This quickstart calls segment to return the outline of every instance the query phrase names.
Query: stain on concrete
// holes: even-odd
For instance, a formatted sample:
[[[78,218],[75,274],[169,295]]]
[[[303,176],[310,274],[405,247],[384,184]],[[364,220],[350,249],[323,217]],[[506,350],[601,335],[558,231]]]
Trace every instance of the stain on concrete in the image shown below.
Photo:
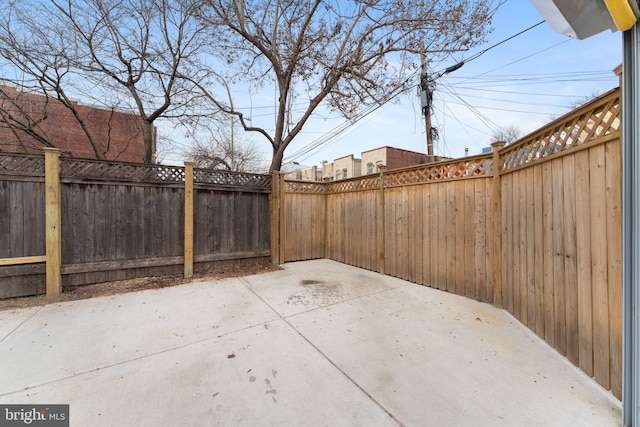
[[[345,297],[343,286],[337,282],[326,282],[313,279],[305,279],[300,281],[300,288],[288,297],[286,302],[290,305],[296,305],[309,306],[313,305],[322,306],[334,304],[343,301]]]

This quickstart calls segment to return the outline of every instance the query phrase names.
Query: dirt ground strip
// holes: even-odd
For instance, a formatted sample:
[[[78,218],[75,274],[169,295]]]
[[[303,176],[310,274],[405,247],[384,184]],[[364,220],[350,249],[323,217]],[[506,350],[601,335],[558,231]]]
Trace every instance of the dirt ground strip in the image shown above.
[[[203,273],[197,273],[191,278],[185,278],[181,275],[175,275],[141,278],[70,287],[64,287],[61,295],[49,297],[45,295],[4,299],[0,299],[0,311],[5,310],[37,306],[66,301],[70,301],[151,289],[156,289],[180,285],[193,282],[209,280],[216,280],[224,278],[245,276],[273,271],[281,270],[281,267],[265,262],[247,262],[240,264],[233,264],[212,268]]]

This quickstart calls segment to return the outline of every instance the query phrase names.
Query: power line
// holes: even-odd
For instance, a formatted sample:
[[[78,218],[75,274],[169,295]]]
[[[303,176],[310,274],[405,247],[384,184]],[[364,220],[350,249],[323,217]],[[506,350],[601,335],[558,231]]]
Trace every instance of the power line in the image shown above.
[[[580,81],[605,81],[595,77],[593,72],[575,72],[573,73],[559,73],[544,75],[522,75],[506,76],[494,77],[490,79],[483,79],[483,85],[486,89],[488,83],[499,82],[502,87],[510,84],[534,84],[562,82],[570,81],[575,82],[577,77],[582,77]],[[408,89],[404,88],[391,96],[382,103],[366,109],[353,120],[344,122],[325,135],[315,140],[288,156],[285,160],[291,161],[308,154],[305,159],[311,156],[313,152],[332,143],[350,127]],[[543,24],[546,21],[540,21],[478,52],[466,59],[443,70],[436,74],[436,78],[441,77],[480,57],[489,51]],[[494,107],[476,107],[466,101],[450,86],[450,90],[455,97],[481,120],[492,131],[499,126],[479,110],[488,109],[504,111],[519,112],[518,110],[508,109],[501,109]],[[531,57],[561,45],[572,40],[568,39],[561,42],[540,50],[494,69],[481,74],[472,78],[476,80],[480,77]],[[470,78],[466,78],[459,83],[467,82]],[[404,84],[414,77],[410,76]],[[539,104],[530,104],[522,103],[526,105],[541,105]],[[530,112],[532,114],[542,114],[544,113]],[[564,77],[558,80],[557,76]],[[592,77],[587,80],[583,77]],[[504,4],[506,0],[499,4]]]
[[[361,112],[354,118],[351,120],[346,120],[331,131],[325,135],[306,145],[297,151],[291,154],[284,159],[284,161],[292,161],[299,158],[308,153],[328,143],[333,139],[345,132],[350,127],[370,114],[374,112],[401,94],[413,88],[413,86],[407,86],[408,82],[414,78],[417,75],[414,73],[406,79],[399,87],[396,92],[389,95],[381,103],[372,105]]]
[[[570,38],[546,48],[540,50],[528,55],[518,59],[506,64],[504,64],[499,67],[485,72],[476,76],[467,78],[467,80],[472,79],[477,79],[477,78],[498,70],[505,68],[516,63],[532,57],[539,54],[547,51],[561,45],[574,40]]]
[[[436,74],[436,79],[442,76],[458,69],[465,64],[470,62],[478,58],[494,48],[503,44],[539,26],[546,21],[543,20],[495,44],[489,47],[478,52],[470,57],[463,60],[454,65],[451,66]]]

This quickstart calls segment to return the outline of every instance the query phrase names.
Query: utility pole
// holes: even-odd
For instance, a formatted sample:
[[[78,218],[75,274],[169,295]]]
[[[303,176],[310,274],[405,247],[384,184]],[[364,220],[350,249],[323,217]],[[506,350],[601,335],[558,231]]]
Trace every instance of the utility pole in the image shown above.
[[[431,117],[431,106],[433,98],[432,82],[427,75],[427,68],[424,43],[421,43],[421,76],[420,81],[421,95],[421,101],[422,111],[425,117],[425,123],[427,146],[428,161],[433,163],[434,159],[432,134]]]

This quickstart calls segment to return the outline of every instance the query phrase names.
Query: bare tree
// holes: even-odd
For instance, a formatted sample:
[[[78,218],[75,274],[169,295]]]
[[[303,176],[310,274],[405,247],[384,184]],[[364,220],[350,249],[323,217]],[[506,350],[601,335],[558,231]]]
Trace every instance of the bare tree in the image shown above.
[[[146,0],[124,0],[120,1],[98,0],[53,0],[46,4],[27,0],[1,1],[4,15],[0,28],[0,55],[27,76],[32,85],[64,102],[70,93],[105,104],[109,107],[133,111],[141,118],[145,149],[144,162],[152,162],[155,148],[154,121],[160,117],[180,117],[188,113],[187,106],[198,98],[197,86],[191,82],[203,83],[207,78],[207,67],[201,67],[199,62],[207,46],[203,28],[193,15],[198,3],[194,1]],[[189,80],[183,79],[181,75],[189,75]],[[81,125],[83,117],[76,117]]]
[[[520,139],[523,135],[523,131],[518,127],[514,125],[508,125],[510,126],[502,127],[498,128],[493,134],[491,138],[491,142],[503,141],[508,145]]]
[[[0,20],[0,55],[5,61],[5,65],[11,65],[15,75],[20,76],[13,80],[3,77],[0,82],[11,85],[2,88],[2,126],[10,129],[23,144],[30,144],[19,137],[23,134],[27,135],[45,146],[54,147],[55,143],[38,126],[48,118],[48,108],[53,100],[57,101],[71,112],[84,132],[97,159],[103,158],[91,131],[65,88],[65,81],[73,74],[69,62],[60,51],[53,46],[57,39],[54,33],[36,18],[32,19],[14,3],[0,4],[5,12]],[[38,108],[32,108],[33,103],[29,102],[25,103],[21,101],[22,94],[41,94],[43,99]],[[36,10],[37,5],[29,4]]]
[[[238,0],[207,0],[207,7],[202,9],[201,17],[211,29],[212,42],[225,60],[225,80],[234,83],[258,85],[276,84],[276,109],[274,123],[268,127],[253,126],[239,109],[230,104],[217,101],[215,106],[237,117],[245,130],[260,134],[270,142],[273,152],[270,170],[278,170],[281,166],[285,149],[299,133],[312,114],[323,104],[349,118],[353,118],[369,106],[386,103],[394,96],[408,88],[418,69],[421,42],[425,44],[425,53],[433,65],[454,52],[468,49],[484,40],[491,17],[491,0],[446,2],[435,0],[377,1],[371,0],[309,0],[250,1]]]
[[[13,135],[15,140],[20,144],[25,152],[35,151],[39,149],[39,145],[32,143],[35,141],[47,147],[52,147],[53,145],[47,136],[41,132],[40,124],[48,118],[47,110],[50,100],[48,96],[42,97],[42,104],[34,106],[32,102],[25,102],[24,98],[25,93],[9,86],[2,86],[0,89],[0,128],[5,128]],[[7,143],[2,140],[2,144]]]
[[[192,147],[187,151],[186,156],[188,160],[193,161],[195,167],[210,169],[215,169],[244,172],[258,172],[262,167],[261,163],[262,157],[259,151],[253,142],[242,138],[238,138],[237,126],[238,126],[237,120],[232,117],[229,120],[229,126],[222,126],[222,122],[218,122],[216,130],[210,129],[212,135],[203,143],[201,138],[196,138]]]
[[[584,105],[588,103],[602,95],[602,91],[594,90],[590,94],[582,96],[577,97],[573,99],[566,104],[566,111],[569,112],[580,108]],[[556,114],[549,114],[549,120],[552,121],[556,119],[567,113],[560,113]]]

